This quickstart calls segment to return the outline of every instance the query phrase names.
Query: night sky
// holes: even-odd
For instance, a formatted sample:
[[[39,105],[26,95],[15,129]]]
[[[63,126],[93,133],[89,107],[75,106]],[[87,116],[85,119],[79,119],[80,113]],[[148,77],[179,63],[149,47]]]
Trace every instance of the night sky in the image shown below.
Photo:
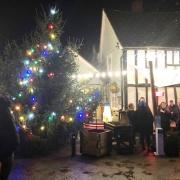
[[[131,11],[131,0],[0,0],[0,44],[2,44],[8,40],[14,39],[20,41],[25,34],[27,34],[34,29],[35,25],[35,21],[36,11],[38,12],[42,5],[46,10],[49,7],[56,5],[63,13],[63,18],[65,23],[64,32],[62,36],[64,41],[69,38],[75,38],[84,41],[84,45],[81,50],[82,54],[91,59],[92,50],[92,46],[95,45],[97,49],[98,47],[100,33],[101,13],[102,8],[108,8],[117,9],[125,11]],[[144,0],[144,11],[180,11],[180,0]]]

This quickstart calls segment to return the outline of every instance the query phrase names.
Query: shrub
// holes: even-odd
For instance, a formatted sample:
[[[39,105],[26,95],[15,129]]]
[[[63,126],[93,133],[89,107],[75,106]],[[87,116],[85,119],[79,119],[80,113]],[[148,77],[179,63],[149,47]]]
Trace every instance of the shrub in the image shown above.
[[[27,158],[31,158],[36,156],[47,155],[49,152],[48,142],[47,139],[43,139],[38,136],[32,136],[32,138],[27,140],[28,141],[20,143],[20,155],[22,155],[22,156]]]

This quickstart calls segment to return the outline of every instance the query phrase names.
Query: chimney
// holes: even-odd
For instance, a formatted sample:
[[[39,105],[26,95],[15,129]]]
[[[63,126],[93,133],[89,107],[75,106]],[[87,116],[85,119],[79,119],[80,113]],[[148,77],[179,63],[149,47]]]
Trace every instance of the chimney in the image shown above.
[[[133,0],[132,5],[132,12],[136,13],[140,13],[143,12],[143,0]]]

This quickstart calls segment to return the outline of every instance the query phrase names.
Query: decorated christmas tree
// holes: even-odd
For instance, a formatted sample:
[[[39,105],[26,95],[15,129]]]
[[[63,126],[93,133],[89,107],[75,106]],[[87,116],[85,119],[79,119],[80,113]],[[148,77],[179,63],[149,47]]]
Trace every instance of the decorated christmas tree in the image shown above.
[[[29,47],[25,50],[24,57],[22,60],[23,66],[20,71],[17,75],[18,89],[17,93],[13,95],[12,99],[14,100],[14,111],[19,123],[24,129],[34,127],[39,127],[42,131],[50,124],[56,123],[64,113],[67,113],[67,109],[69,109],[69,98],[75,89],[76,83],[72,78],[72,74],[76,72],[76,65],[74,59],[74,54],[73,52],[77,50],[72,47],[72,44],[68,44],[67,46],[63,47],[60,39],[62,30],[62,21],[61,14],[55,8],[50,10],[49,14],[44,13],[42,17],[38,21],[38,26],[37,30],[33,34],[30,41],[29,40],[27,44]],[[73,116],[68,116],[70,121],[74,120]]]
[[[37,22],[37,30],[32,34],[31,39],[25,42],[27,49],[24,50],[23,58],[21,60],[20,71],[16,74],[18,86],[14,90],[12,98],[14,102],[14,106],[13,110],[17,120],[17,123],[25,130],[29,129],[32,130],[33,134],[39,134],[43,131],[55,131],[60,122],[70,123],[75,122],[75,124],[81,123],[90,118],[93,118],[93,114],[100,99],[100,94],[98,90],[90,88],[90,89],[85,88],[75,81],[77,80],[72,77],[77,69],[75,61],[75,55],[79,46],[74,43],[68,43],[64,47],[61,42],[62,24],[62,20],[61,15],[58,10],[55,8],[50,10],[49,15],[44,12]]]

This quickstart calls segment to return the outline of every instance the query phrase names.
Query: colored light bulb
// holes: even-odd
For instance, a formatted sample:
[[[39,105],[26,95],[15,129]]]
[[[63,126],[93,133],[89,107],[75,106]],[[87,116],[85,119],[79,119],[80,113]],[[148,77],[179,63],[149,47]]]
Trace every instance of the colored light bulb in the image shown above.
[[[49,74],[47,75],[49,78],[53,78],[54,77],[54,73],[53,72],[49,72],[51,73],[47,73]]]
[[[32,106],[32,110],[36,110],[36,106]]]
[[[20,105],[16,105],[15,108],[16,111],[20,111],[21,109]]]
[[[39,73],[43,74],[42,73],[44,72],[42,68],[40,68],[39,71]]]
[[[30,120],[34,119],[35,116],[34,113],[29,113],[28,116],[29,121]]]
[[[24,128],[22,129],[26,129],[26,125],[21,126]]]
[[[14,97],[12,97],[12,100],[15,101],[17,99]]]
[[[29,65],[30,64],[29,60],[25,60],[24,63],[24,65]]]
[[[52,23],[48,23],[48,29],[53,30],[54,28],[54,24]]]
[[[73,120],[72,116],[71,118],[70,116],[69,121],[72,122]]]
[[[31,50],[27,50],[27,55],[29,56],[33,55],[32,54]]]
[[[53,40],[56,38],[56,35],[53,33],[50,33],[50,37],[52,41]]]
[[[78,106],[77,105],[76,110],[80,110],[80,107]]]
[[[29,92],[33,94],[34,93],[34,89],[31,87],[30,89],[29,87]]]
[[[22,97],[22,93],[20,92],[18,95],[18,97]]]
[[[53,119],[53,117],[51,115],[48,117],[48,121],[52,121]]]
[[[24,116],[20,116],[19,119],[20,121],[24,121],[25,120]]]
[[[55,15],[58,11],[57,12],[56,8],[52,8],[50,11],[51,15]]]
[[[32,82],[33,82],[33,78],[30,78],[29,81]]]
[[[48,46],[49,50],[53,50],[53,47],[51,43],[48,43]]]
[[[42,125],[40,128],[41,131],[44,131],[45,129],[44,125],[43,127]]]
[[[52,116],[56,116],[56,113],[54,112],[52,112]]]

